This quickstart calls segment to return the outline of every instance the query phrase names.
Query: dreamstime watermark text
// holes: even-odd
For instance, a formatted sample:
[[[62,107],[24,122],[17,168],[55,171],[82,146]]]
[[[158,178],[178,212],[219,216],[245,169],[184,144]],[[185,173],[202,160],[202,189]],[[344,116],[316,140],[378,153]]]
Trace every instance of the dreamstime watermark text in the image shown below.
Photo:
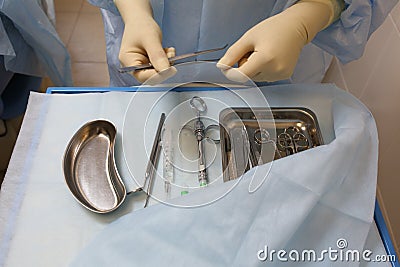
[[[395,262],[395,255],[373,255],[372,251],[367,249],[362,251],[357,250],[347,249],[348,245],[347,240],[343,238],[339,238],[336,243],[336,247],[329,247],[326,249],[318,251],[312,249],[296,250],[294,249],[289,251],[281,249],[279,250],[269,249],[267,245],[262,249],[257,252],[257,258],[261,261],[268,261],[272,262],[276,261],[285,262],[321,262],[326,261],[339,262],[358,262],[362,261],[369,262]]]

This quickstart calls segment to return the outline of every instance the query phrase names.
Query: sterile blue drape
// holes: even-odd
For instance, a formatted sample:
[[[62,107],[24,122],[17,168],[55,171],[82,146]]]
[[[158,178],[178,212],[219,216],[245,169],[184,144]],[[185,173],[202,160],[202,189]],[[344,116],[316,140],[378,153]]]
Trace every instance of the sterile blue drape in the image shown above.
[[[326,132],[324,137],[326,144],[276,161],[271,164],[261,165],[245,173],[241,181],[227,195],[215,202],[199,208],[178,208],[160,204],[130,213],[112,223],[91,242],[73,262],[72,266],[264,266],[359,266],[362,261],[331,260],[327,256],[322,261],[298,261],[280,262],[276,260],[259,261],[257,253],[268,245],[269,250],[301,251],[313,249],[320,258],[321,251],[330,248],[340,250],[337,244],[338,240],[345,240],[348,246],[342,247],[342,251],[353,250],[363,251],[373,218],[377,174],[378,140],[375,122],[371,114],[356,98],[332,85],[280,85],[260,88],[271,106],[303,106],[312,108],[325,126],[332,123],[332,133]],[[186,206],[203,201],[209,196],[220,196],[229,189],[234,181],[198,191],[176,199],[172,203]],[[255,188],[264,178],[267,174],[267,179],[255,193],[249,193],[250,180],[254,178],[251,189]]]

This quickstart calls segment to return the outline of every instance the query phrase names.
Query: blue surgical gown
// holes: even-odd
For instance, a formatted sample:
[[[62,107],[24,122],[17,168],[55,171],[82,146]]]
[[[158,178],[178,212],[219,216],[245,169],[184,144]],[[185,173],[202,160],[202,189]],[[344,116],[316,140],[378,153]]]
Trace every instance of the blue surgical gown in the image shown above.
[[[154,16],[163,33],[163,47],[175,47],[177,55],[198,50],[219,47],[225,44],[232,44],[242,36],[246,31],[259,22],[282,11],[295,3],[295,0],[217,0],[151,0]],[[362,55],[366,43],[369,37],[383,22],[389,12],[397,2],[397,0],[345,0],[346,6],[339,19],[326,29],[320,32],[312,42],[304,47],[292,77],[286,81],[291,83],[320,82],[331,62],[332,56],[336,56],[341,62],[345,63],[358,58]],[[137,81],[129,74],[120,74],[117,70],[120,66],[118,56],[124,25],[120,15],[112,0],[88,0],[89,2],[102,8],[107,46],[107,56],[109,68],[111,86],[121,86],[138,85]],[[198,59],[216,59],[222,56],[225,51],[211,55],[206,55]]]
[[[70,59],[69,53],[59,37],[50,18],[43,8],[42,1],[36,0],[0,0],[0,56],[3,56],[5,70],[15,73],[32,76],[41,77],[49,76],[55,85],[60,86],[72,86],[72,79]]]
[[[7,119],[21,114],[25,110],[29,92],[38,89],[41,82],[41,77],[49,76],[53,83],[58,86],[72,86],[72,79],[70,59],[69,53],[57,34],[53,24],[54,22],[54,12],[49,12],[53,0],[0,0],[0,118]]]

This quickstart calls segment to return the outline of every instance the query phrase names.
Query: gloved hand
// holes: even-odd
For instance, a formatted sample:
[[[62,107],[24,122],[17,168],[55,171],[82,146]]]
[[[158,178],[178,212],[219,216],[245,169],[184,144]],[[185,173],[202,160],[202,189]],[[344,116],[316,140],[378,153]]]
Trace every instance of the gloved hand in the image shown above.
[[[175,50],[173,47],[163,49],[162,44],[162,35],[161,30],[158,25],[153,19],[151,6],[148,0],[137,0],[133,1],[125,0],[115,0],[115,3],[124,21],[125,25],[119,55],[119,59],[122,66],[133,66],[145,64],[151,62],[154,68],[136,71],[132,73],[138,81],[142,83],[155,74],[171,67],[167,58],[175,56]]]
[[[304,45],[310,42],[318,32],[330,25],[340,14],[342,7],[338,4],[337,0],[301,0],[294,5],[282,12],[259,23],[249,30],[235,43],[228,49],[226,53],[218,62],[217,67],[221,68],[229,79],[239,82],[246,79],[240,72],[247,76],[255,81],[274,81],[286,79],[292,75],[301,51]],[[239,72],[234,69],[228,69],[229,66],[233,66],[237,62]]]

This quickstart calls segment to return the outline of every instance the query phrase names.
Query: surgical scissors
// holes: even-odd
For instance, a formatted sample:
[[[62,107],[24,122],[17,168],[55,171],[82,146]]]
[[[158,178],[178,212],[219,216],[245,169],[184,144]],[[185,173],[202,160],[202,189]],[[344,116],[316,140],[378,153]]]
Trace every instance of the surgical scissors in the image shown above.
[[[174,65],[175,61],[194,57],[200,55],[218,51],[225,49],[228,45],[227,43],[226,45],[222,47],[204,50],[202,50],[190,53],[184,54],[169,58],[168,60],[171,66]],[[123,67],[119,69],[119,73],[124,73],[134,71],[146,69],[153,68],[153,65],[150,63],[146,63],[148,64],[144,64],[135,66]]]
[[[262,155],[265,153],[264,150],[265,148],[262,146],[271,144],[273,146],[274,152],[274,159],[276,154],[280,159],[282,157],[278,149],[277,148],[276,142],[271,138],[270,134],[267,129],[261,128],[256,128],[253,135],[254,140],[253,140],[249,137],[248,136],[250,152],[249,155],[249,160],[252,168],[253,167],[264,164],[263,163]],[[246,132],[250,134],[250,128],[243,126]]]
[[[279,147],[285,150],[286,155],[290,155],[307,149],[309,148],[309,142],[307,138],[300,130],[300,129],[294,126],[291,126],[287,128],[283,132],[278,135],[278,142],[277,142]]]

